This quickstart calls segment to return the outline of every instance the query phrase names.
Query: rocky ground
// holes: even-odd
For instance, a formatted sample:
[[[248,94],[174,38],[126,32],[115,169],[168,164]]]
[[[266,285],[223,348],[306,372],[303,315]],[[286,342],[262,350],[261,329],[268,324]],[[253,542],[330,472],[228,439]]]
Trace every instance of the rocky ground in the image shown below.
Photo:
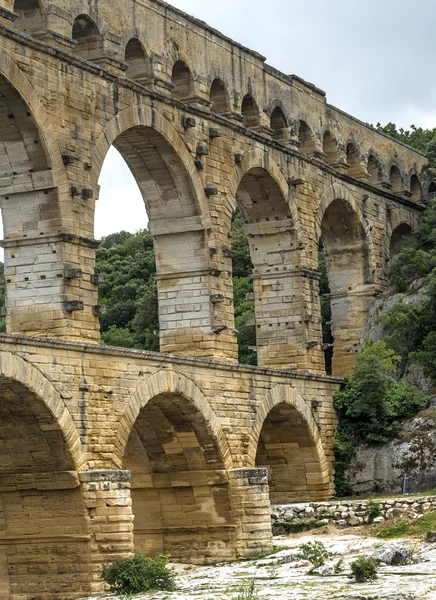
[[[385,542],[379,539],[333,531],[324,535],[274,538],[277,552],[270,556],[257,560],[206,567],[196,567],[185,565],[175,565],[179,590],[173,593],[158,593],[146,594],[137,598],[151,600],[320,600],[328,599],[357,600],[436,600],[436,543],[427,543],[409,539]],[[393,556],[405,557],[407,564],[400,566],[381,563],[379,578],[374,583],[360,584],[353,583],[348,577],[350,563],[361,555],[377,555],[390,563]],[[331,558],[321,570],[321,575],[309,575],[310,563],[300,560],[297,555],[302,544],[316,540],[322,541],[331,554]],[[255,595],[243,594],[240,587],[254,579],[256,583]],[[343,559],[341,573],[334,574],[335,567]],[[395,552],[395,548],[401,548],[400,554]]]

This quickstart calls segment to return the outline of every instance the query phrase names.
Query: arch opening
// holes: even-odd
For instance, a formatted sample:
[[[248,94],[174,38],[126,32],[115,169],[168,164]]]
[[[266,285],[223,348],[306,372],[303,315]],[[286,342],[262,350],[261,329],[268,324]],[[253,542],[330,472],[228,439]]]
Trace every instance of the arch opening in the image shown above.
[[[147,79],[151,74],[146,53],[142,44],[138,38],[132,38],[126,46],[125,53],[125,62],[127,65],[126,77],[137,81]]]
[[[276,352],[285,365],[290,353],[289,338],[292,333],[289,324],[289,315],[285,312],[275,289],[285,287],[286,291],[280,291],[280,295],[292,297],[290,289],[290,277],[283,278],[284,272],[292,270],[292,259],[294,254],[289,250],[298,245],[291,219],[289,206],[277,181],[268,171],[259,166],[248,170],[241,180],[236,195],[236,201],[241,213],[245,232],[248,238],[252,268],[252,280],[254,287],[254,319],[247,318],[251,328],[255,324],[258,359],[260,365],[270,365]],[[254,340],[254,331],[249,329],[250,339]],[[270,274],[276,273],[276,278]],[[247,294],[252,293],[247,288]]]
[[[323,152],[325,156],[324,161],[329,165],[336,165],[339,161],[339,156],[337,143],[335,137],[330,133],[332,132],[326,131],[323,137]]]
[[[244,123],[245,127],[249,129],[258,127],[260,123],[260,117],[258,108],[256,102],[251,94],[247,94],[243,99],[241,109],[241,113],[244,118]]]
[[[390,177],[391,191],[394,193],[401,193],[402,191],[402,178],[401,173],[398,167],[394,165],[394,166],[391,167],[390,173]]]
[[[325,499],[328,492],[328,483],[324,472],[325,466],[320,460],[317,445],[307,423],[296,407],[286,403],[282,403],[273,408],[269,413],[263,424],[258,443],[255,463],[257,468],[266,468],[268,472],[271,504],[286,504],[294,502],[312,501]]]
[[[332,357],[326,356],[326,367],[330,369],[330,360],[332,375],[342,375],[350,371],[354,364],[360,345],[360,339],[366,324],[368,299],[365,294],[365,286],[371,282],[370,261],[366,233],[358,216],[349,203],[341,199],[336,199],[328,207],[324,214],[321,225],[321,240],[325,261],[328,283],[328,292],[330,300],[331,320],[331,335],[333,339],[333,348],[326,348],[329,352],[333,351]],[[322,325],[325,329],[330,325],[326,322]]]
[[[77,42],[74,52],[76,55],[83,59],[91,62],[102,58],[103,54],[103,39],[99,30],[96,24],[88,15],[82,14],[77,17],[74,22],[72,32],[72,39]]]
[[[35,584],[40,583],[45,594],[56,596],[82,595],[90,583],[87,513],[84,506],[75,463],[58,421],[39,397],[22,384],[1,375],[0,382],[0,572],[0,596],[7,598],[12,594],[17,597],[28,597],[35,593]]]
[[[389,255],[390,259],[394,258],[398,254],[400,253],[403,248],[408,246],[410,241],[410,237],[412,233],[412,227],[407,223],[402,223],[396,227],[392,233],[390,242],[389,251]]]
[[[174,87],[173,93],[173,97],[178,100],[185,100],[190,98],[193,94],[193,80],[191,71],[187,64],[183,60],[179,60],[173,65],[171,82]]]
[[[225,85],[221,79],[217,78],[213,80],[210,90],[209,100],[212,102],[211,111],[218,114],[222,114],[226,113],[230,111],[230,99]]]
[[[14,23],[15,27],[22,31],[29,33],[31,35],[37,35],[38,33],[42,33],[45,26],[45,19],[44,14],[40,5],[39,0],[15,0],[13,10],[14,13],[19,15],[19,17]]]
[[[231,524],[231,510],[228,481],[219,445],[212,432],[206,419],[193,403],[180,394],[168,393],[152,398],[141,411],[130,434],[124,460],[124,467],[132,472],[132,500],[135,517],[134,527],[135,547],[137,552],[149,556],[160,554],[170,554],[174,560],[199,564],[216,562],[216,546],[220,546],[220,555],[225,559],[231,560],[235,555]]]
[[[371,154],[368,158],[367,164],[368,182],[372,185],[377,185],[381,180],[381,167],[379,162],[375,156]]]
[[[411,177],[410,183],[410,187],[411,199],[416,202],[421,203],[422,201],[422,188],[421,183],[417,175],[413,174]]]
[[[281,141],[286,142],[289,137],[289,130],[286,118],[284,113],[280,106],[276,106],[271,114],[270,127],[273,132],[273,139],[280,142]]]
[[[299,150],[303,153],[307,153],[311,152],[315,149],[313,132],[309,126],[306,121],[299,121],[299,145],[300,143]]]
[[[349,166],[348,170],[348,174],[353,177],[360,177],[363,175],[360,155],[357,147],[353,142],[349,142],[346,147],[346,161]]]
[[[116,341],[122,339],[124,345],[152,350],[180,354],[192,355],[193,345],[188,346],[186,340],[189,335],[212,335],[205,322],[210,316],[210,295],[207,277],[197,276],[202,272],[206,272],[209,265],[209,258],[198,197],[193,181],[180,156],[163,134],[151,127],[135,126],[125,131],[114,141],[113,146],[122,156],[138,187],[136,215],[143,220],[136,223],[142,230],[136,237],[124,232],[120,240],[115,235],[112,240],[122,253],[122,261],[116,273],[108,274],[108,281],[101,284],[101,294],[108,289],[112,295],[110,301],[101,297],[102,303],[107,305],[107,310],[101,321],[107,343],[111,343],[113,338],[106,339],[111,327],[127,331],[114,331]],[[191,283],[196,291],[195,299],[185,291]],[[118,286],[113,286],[113,277],[121,278]],[[119,213],[119,201],[115,192],[115,202],[118,206],[115,214]],[[129,257],[129,253],[135,253],[135,262]],[[194,350],[202,351],[199,343]],[[141,202],[145,210],[138,208]]]

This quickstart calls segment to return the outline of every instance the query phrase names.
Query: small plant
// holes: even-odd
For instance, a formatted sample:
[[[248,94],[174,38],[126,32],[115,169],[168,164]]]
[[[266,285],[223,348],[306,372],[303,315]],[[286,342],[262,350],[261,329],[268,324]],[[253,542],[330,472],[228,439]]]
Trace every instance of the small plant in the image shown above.
[[[258,600],[258,588],[256,584],[256,581],[253,577],[253,579],[246,581],[240,586],[238,596],[232,600]]]
[[[325,564],[330,556],[330,554],[323,543],[318,541],[314,541],[302,545],[298,554],[298,557],[304,560],[311,562],[313,566],[313,568],[317,568]]]
[[[124,558],[114,561],[111,565],[104,567],[102,574],[103,580],[109,584],[111,592],[126,595],[143,593],[143,592],[160,590],[165,591],[172,591],[176,589],[174,573],[168,567],[168,556],[158,556],[154,559],[137,555],[128,558]]]
[[[341,558],[335,563],[334,568],[335,574],[339,574],[343,572],[343,566],[344,560],[345,559]]]
[[[362,583],[376,580],[377,578],[379,566],[375,559],[371,557],[363,557],[359,557],[359,558],[350,564],[352,573],[353,574],[349,577],[353,579],[358,583]]]
[[[369,500],[368,505],[368,515],[369,523],[373,523],[374,519],[382,515],[382,508],[380,503],[375,501],[376,500]]]

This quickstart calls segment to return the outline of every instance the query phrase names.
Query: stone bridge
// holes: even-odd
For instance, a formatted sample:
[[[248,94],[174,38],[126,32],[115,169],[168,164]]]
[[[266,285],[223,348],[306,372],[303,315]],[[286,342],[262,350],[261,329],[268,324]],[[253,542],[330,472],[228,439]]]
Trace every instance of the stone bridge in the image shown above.
[[[159,0],[124,0],[122,11],[115,0],[0,0],[0,199],[4,229],[7,334],[0,336],[0,598],[80,596],[101,590],[100,575],[102,564],[135,548],[148,554],[164,552],[181,561],[208,562],[250,556],[271,546],[269,502],[325,499],[333,494],[332,447],[335,425],[332,397],[341,380],[326,376],[319,294],[318,249],[322,241],[327,257],[334,338],[333,375],[343,375],[354,365],[371,304],[386,285],[386,266],[416,222],[436,184],[425,176],[426,157],[329,105],[323,91],[298,77],[286,75],[267,65],[263,57]],[[142,192],[156,249],[161,354],[99,347],[98,274],[95,270],[94,211],[99,192],[98,179],[106,155],[112,144],[123,154]],[[238,365],[232,286],[231,220],[236,207],[241,210],[249,238],[254,282],[258,368]]]

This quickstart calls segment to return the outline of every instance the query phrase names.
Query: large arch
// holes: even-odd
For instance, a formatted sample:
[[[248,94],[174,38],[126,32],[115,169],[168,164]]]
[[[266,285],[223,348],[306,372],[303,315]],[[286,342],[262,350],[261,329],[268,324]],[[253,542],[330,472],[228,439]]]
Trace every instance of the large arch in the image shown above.
[[[30,597],[37,589],[47,595],[81,596],[86,591],[91,592],[91,576],[88,555],[89,536],[87,513],[83,500],[77,472],[83,462],[79,435],[71,416],[60,395],[50,382],[39,371],[21,358],[8,353],[0,353],[0,571],[2,575],[0,590],[7,597]]]
[[[355,199],[345,186],[334,184],[323,195],[316,214],[316,244],[322,241],[325,253],[330,292],[332,319],[332,332],[334,343],[332,368],[334,375],[344,375],[354,366],[364,330],[369,309],[373,301],[374,291],[372,283],[371,260],[372,248],[370,231]]]
[[[248,453],[249,466],[268,469],[269,476],[270,498],[272,504],[319,500],[326,499],[333,494],[332,477],[317,424],[307,402],[290,386],[279,384],[272,388],[263,400],[257,412],[252,431]]]
[[[203,356],[211,356],[210,342],[218,342],[212,330],[210,303],[209,265],[210,261],[206,231],[209,224],[209,211],[203,185],[191,155],[180,137],[167,120],[153,109],[140,104],[125,110],[112,120],[97,144],[96,173],[100,171],[102,162],[110,146],[115,146],[127,163],[141,190],[150,221],[148,225],[154,240],[158,283],[161,351],[170,353]],[[193,335],[202,335],[205,344],[193,344]],[[196,292],[194,298],[186,293],[186,285],[192,285]]]
[[[419,218],[417,214],[403,207],[402,207],[390,213],[386,226],[386,231],[384,249],[384,258],[387,265],[393,257],[400,252],[402,248],[406,246],[408,242],[408,238],[412,232],[417,226],[419,222]]]
[[[199,563],[216,561],[216,545],[220,546],[223,558],[232,559],[235,554],[235,542],[232,533],[231,505],[227,469],[231,463],[230,453],[218,420],[205,397],[193,381],[174,371],[160,371],[146,380],[137,390],[121,422],[119,436],[123,441],[123,466],[132,472],[132,500],[135,517],[135,548],[139,553],[148,555],[170,554],[174,560]]]
[[[293,298],[295,297],[295,271],[297,270],[299,241],[299,219],[295,203],[291,202],[291,189],[283,174],[270,155],[259,151],[253,151],[245,156],[230,186],[232,210],[238,206],[242,213],[249,241],[251,258],[253,266],[255,312],[258,365],[284,367],[295,363],[297,339],[301,332],[289,326],[294,316]]]

